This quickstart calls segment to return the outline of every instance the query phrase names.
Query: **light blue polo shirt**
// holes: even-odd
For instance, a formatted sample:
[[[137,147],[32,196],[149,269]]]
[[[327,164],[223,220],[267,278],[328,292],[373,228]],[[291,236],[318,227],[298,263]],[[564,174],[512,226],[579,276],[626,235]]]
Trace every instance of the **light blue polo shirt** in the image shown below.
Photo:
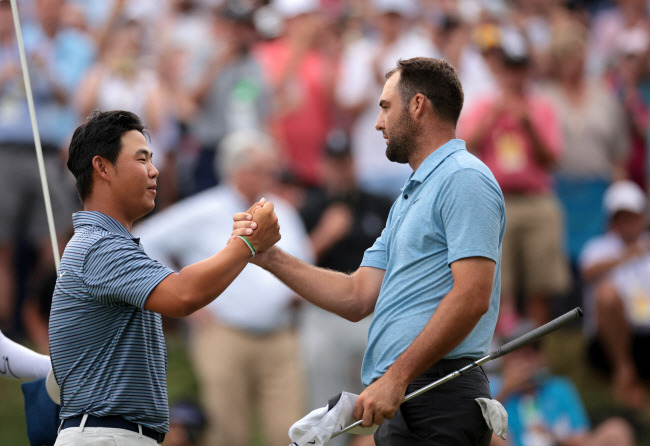
[[[146,255],[139,242],[127,229],[114,219],[99,212],[78,212],[73,215],[75,234],[65,248],[53,296],[49,328],[51,358],[55,377],[61,388],[61,419],[87,413],[96,416],[119,415],[160,432],[169,431],[169,417],[166,378],[166,350],[160,314],[143,309],[145,302],[152,290],[173,271]]]
[[[394,203],[382,234],[365,254],[361,266],[385,269],[385,274],[369,331],[367,348],[362,367],[362,381],[366,386],[379,378],[420,333],[453,285],[450,263],[463,258],[480,256],[494,260],[496,264],[490,307],[467,337],[445,357],[450,359],[464,357],[478,358],[486,354],[495,328],[499,307],[501,251],[505,225],[505,207],[502,193],[491,171],[477,158],[466,150],[464,141],[454,139],[435,150],[409,178],[400,196]]]

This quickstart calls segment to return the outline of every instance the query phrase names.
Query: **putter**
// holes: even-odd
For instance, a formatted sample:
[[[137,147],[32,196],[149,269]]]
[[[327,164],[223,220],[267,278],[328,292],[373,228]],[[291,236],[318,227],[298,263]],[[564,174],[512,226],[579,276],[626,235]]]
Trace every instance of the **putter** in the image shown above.
[[[487,362],[500,357],[536,340],[562,327],[572,321],[579,319],[583,314],[582,309],[578,307],[543,325],[505,344],[496,350],[470,364],[447,375],[407,395],[402,402],[406,402],[419,395],[424,393],[473,369]],[[339,431],[333,434],[331,438],[334,438],[355,428],[361,425],[361,419],[351,424]]]

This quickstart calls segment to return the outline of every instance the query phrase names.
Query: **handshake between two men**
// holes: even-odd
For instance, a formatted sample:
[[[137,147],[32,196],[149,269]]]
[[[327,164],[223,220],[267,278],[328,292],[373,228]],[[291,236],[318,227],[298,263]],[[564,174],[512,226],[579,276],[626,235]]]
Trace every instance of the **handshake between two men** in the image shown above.
[[[262,199],[245,212],[236,213],[233,217],[234,223],[230,241],[239,238],[251,244],[252,257],[249,261],[271,273],[299,295],[316,306],[354,322],[361,320],[374,311],[384,275],[384,270],[379,268],[361,268],[356,273],[348,274],[309,265],[273,246],[280,239],[279,228],[272,203]],[[353,416],[355,420],[360,420],[363,427],[369,427],[380,424],[386,419],[392,418],[403,400],[408,382],[399,374],[388,373],[367,387],[354,404]]]
[[[261,197],[260,201],[254,204],[245,212],[236,213],[233,217],[234,222],[233,229],[229,242],[238,238],[242,240],[250,249],[252,258],[266,251],[275,245],[281,238],[278,218],[274,211],[274,204]]]

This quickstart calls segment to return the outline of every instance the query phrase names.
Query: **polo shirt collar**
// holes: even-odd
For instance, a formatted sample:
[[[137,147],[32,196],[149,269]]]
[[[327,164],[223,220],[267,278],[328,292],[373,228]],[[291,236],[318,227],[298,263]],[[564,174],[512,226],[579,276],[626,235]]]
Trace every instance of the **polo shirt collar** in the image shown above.
[[[72,216],[73,224],[75,231],[84,226],[96,226],[113,233],[127,237],[135,241],[139,241],[139,238],[135,238],[123,225],[113,218],[103,213],[96,211],[77,211]]]
[[[464,140],[458,139],[452,139],[431,153],[422,163],[415,172],[412,173],[409,181],[422,183],[448,156],[457,151],[466,149]]]

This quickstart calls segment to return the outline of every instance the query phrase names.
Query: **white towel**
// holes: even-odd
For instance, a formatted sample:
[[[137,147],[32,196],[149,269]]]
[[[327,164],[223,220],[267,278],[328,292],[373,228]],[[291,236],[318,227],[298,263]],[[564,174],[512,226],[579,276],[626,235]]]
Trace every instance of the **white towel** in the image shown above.
[[[506,435],[508,423],[508,417],[507,412],[501,403],[497,400],[484,398],[476,398],[475,401],[479,404],[484,418],[488,426],[496,435],[505,440],[506,439]]]
[[[292,442],[290,446],[322,446],[330,440],[333,434],[340,431],[355,421],[353,415],[354,408],[358,395],[347,392],[342,392],[338,401],[333,404],[323,407],[314,410],[291,426],[289,430],[289,436]],[[347,432],[352,434],[367,435],[373,434],[376,430],[378,426],[377,425],[367,428],[359,426]]]

